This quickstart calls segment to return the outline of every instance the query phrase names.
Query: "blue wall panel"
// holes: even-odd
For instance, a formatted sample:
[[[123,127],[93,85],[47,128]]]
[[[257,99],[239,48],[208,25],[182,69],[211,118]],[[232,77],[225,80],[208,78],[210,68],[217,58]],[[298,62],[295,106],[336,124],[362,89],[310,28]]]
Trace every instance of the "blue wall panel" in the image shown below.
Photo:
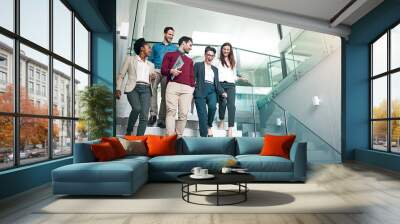
[[[1,184],[0,193],[0,199],[22,192],[38,186],[42,185],[51,181],[51,171],[56,168],[62,166],[67,165],[72,163],[72,157],[41,163],[6,171],[0,172],[0,186]]]
[[[353,149],[359,147],[366,148],[368,147],[369,125],[369,73],[368,66],[369,62],[368,57],[368,45],[352,45],[346,44],[345,50],[346,78],[346,94],[346,110],[345,114],[346,124],[346,142],[344,154],[344,159],[354,159],[354,154]]]
[[[113,40],[114,36],[113,33],[92,33],[92,67],[93,83],[99,83],[104,84],[112,90],[113,86],[114,64],[113,65],[114,55],[114,51]]]
[[[389,28],[400,21],[400,0],[386,0],[372,11],[361,19],[351,27],[352,31],[350,37],[345,43],[345,50],[343,60],[345,60],[345,67],[343,77],[345,85],[344,91],[345,97],[344,125],[345,127],[344,152],[344,159],[354,159],[375,165],[381,166],[385,168],[399,170],[393,166],[395,160],[400,165],[400,157],[388,154],[380,154],[369,149],[368,151],[370,138],[369,111],[370,100],[369,91],[369,44]]]

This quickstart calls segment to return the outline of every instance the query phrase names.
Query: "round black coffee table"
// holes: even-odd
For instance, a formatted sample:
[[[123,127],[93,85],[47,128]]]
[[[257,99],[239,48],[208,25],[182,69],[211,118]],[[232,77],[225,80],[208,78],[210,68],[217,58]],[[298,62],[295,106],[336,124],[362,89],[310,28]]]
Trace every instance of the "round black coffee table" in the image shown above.
[[[191,173],[188,174],[183,174],[178,176],[176,179],[182,183],[182,199],[189,203],[203,205],[215,205],[219,206],[226,205],[231,205],[241,203],[247,201],[247,193],[249,190],[246,184],[255,180],[255,178],[253,175],[246,173],[231,173],[225,174],[219,173],[213,174],[215,177],[211,179],[194,179],[190,177]],[[216,197],[216,204],[206,204],[194,202],[190,200],[190,196]],[[236,201],[228,203],[221,203],[221,197],[231,197],[233,196],[240,196],[240,199]],[[215,185],[217,189],[213,190],[198,190],[197,185]],[[220,189],[220,185],[234,185],[238,186],[237,190],[228,190]],[[195,190],[190,192],[190,186],[195,186]],[[215,192],[215,194],[205,194],[210,192]]]

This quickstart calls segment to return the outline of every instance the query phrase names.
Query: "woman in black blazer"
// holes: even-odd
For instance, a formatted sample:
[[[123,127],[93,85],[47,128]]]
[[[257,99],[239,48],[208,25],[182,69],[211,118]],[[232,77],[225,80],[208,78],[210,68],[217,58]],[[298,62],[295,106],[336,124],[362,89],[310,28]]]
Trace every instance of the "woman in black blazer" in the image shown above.
[[[215,56],[216,50],[215,48],[208,46],[205,49],[205,58],[204,62],[195,63],[194,68],[194,75],[196,83],[195,85],[194,96],[199,122],[200,136],[205,137],[212,137],[212,133],[211,129],[214,118],[216,111],[216,107],[217,101],[219,94],[226,98],[226,94],[221,86],[219,82],[218,73],[218,69],[211,64]]]

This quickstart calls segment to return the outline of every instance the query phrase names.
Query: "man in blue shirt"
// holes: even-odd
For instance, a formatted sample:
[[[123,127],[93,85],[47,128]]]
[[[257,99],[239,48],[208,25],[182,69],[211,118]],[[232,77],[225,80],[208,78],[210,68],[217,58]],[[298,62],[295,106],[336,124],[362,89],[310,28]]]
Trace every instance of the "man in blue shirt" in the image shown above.
[[[160,71],[164,55],[169,52],[177,51],[177,47],[175,44],[171,44],[174,36],[174,29],[171,27],[164,27],[164,37],[162,42],[154,44],[152,48],[152,53],[148,59],[150,62],[154,63],[157,75],[155,77],[152,81],[152,92],[150,113],[150,117],[148,123],[150,125],[154,125],[157,119],[158,106],[157,103],[157,91],[159,83],[161,83],[161,98],[160,109],[158,115],[158,119],[157,126],[165,129],[166,106],[165,97],[165,93],[167,81],[166,77],[161,75]]]

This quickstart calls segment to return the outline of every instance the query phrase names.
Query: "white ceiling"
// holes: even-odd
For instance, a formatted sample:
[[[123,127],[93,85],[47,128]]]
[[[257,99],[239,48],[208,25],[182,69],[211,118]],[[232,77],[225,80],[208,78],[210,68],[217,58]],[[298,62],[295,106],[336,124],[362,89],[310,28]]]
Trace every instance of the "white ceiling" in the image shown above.
[[[297,15],[305,16],[313,18],[320,19],[328,21],[338,12],[350,2],[350,0],[251,0],[247,1],[235,0],[226,0],[226,1],[239,3],[242,4],[246,4],[258,7],[277,10],[282,12],[286,12]]]
[[[168,0],[181,4],[204,9],[256,19],[268,22],[275,23],[325,33],[346,37],[350,34],[350,26],[378,5],[384,0],[356,0],[351,7],[346,10],[336,24],[332,24],[330,21],[336,14],[348,4],[352,0],[246,0],[248,1],[240,0]]]

